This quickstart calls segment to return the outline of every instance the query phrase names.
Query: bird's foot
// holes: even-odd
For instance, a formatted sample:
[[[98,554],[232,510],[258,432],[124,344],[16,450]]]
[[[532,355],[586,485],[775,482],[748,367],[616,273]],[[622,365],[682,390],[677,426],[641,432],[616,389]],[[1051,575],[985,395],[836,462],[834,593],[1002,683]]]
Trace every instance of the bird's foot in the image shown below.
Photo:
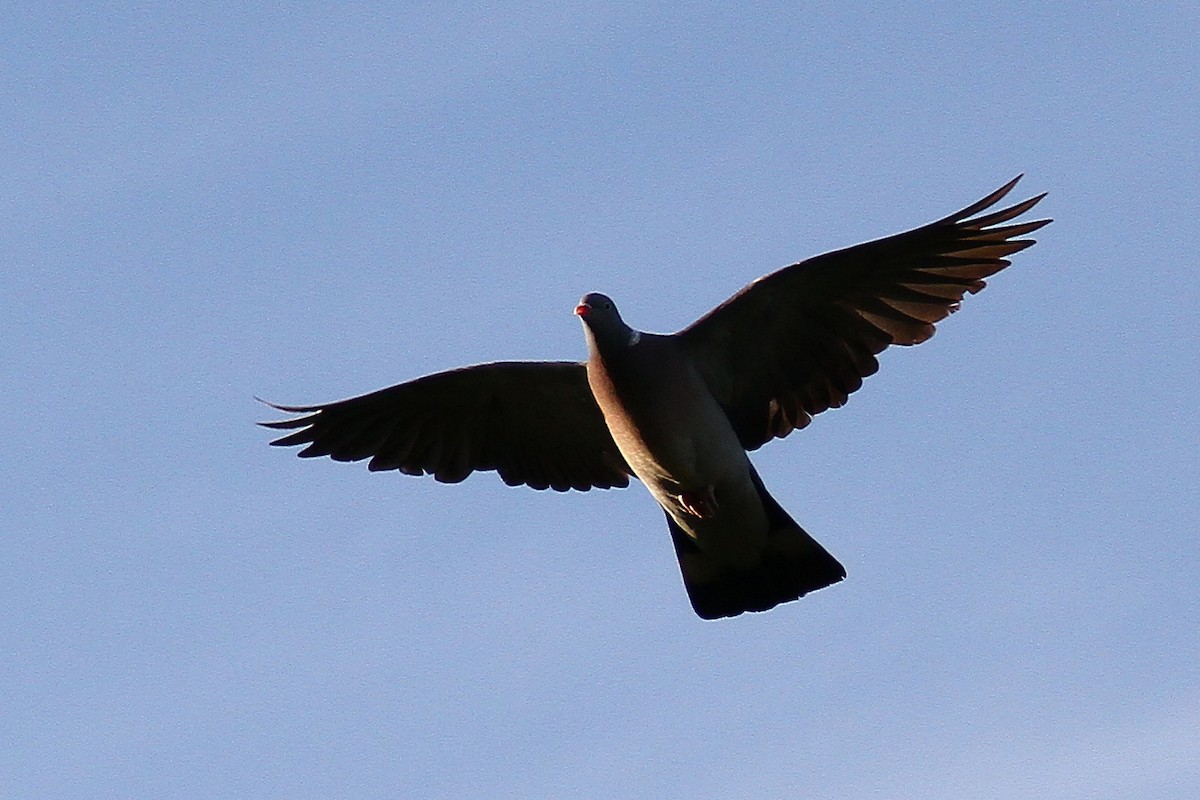
[[[699,491],[682,493],[679,497],[680,504],[687,513],[702,519],[714,517],[718,508],[714,487],[709,486]]]

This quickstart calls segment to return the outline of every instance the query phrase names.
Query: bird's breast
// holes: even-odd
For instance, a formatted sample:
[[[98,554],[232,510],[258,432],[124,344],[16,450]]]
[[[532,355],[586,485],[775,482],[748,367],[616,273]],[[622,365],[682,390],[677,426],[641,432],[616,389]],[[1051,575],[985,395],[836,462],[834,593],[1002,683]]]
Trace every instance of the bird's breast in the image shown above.
[[[679,358],[650,359],[614,370],[603,364],[589,365],[589,381],[613,438],[630,467],[647,486],[679,491],[722,483],[745,471],[745,454],[729,420],[698,374]]]

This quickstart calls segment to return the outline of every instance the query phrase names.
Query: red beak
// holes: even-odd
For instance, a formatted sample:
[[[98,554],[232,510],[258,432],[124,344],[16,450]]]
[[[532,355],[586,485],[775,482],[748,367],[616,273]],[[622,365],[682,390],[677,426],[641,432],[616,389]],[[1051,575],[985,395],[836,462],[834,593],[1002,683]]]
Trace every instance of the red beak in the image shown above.
[[[575,307],[574,314],[581,317],[586,317],[589,312],[590,312],[591,308],[588,304],[581,303]]]

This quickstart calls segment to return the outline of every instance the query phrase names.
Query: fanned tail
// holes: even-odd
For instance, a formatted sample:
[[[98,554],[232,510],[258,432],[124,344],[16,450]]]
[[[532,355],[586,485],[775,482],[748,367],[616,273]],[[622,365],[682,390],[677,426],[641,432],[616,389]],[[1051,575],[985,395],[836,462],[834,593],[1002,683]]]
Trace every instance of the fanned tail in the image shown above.
[[[746,611],[764,611],[840,581],[847,576],[844,567],[792,519],[767,491],[757,473],[752,468],[751,476],[771,522],[771,532],[758,564],[748,569],[738,569],[705,553],[688,534],[681,529],[670,514],[666,514],[686,590],[695,612],[705,620],[736,616]]]

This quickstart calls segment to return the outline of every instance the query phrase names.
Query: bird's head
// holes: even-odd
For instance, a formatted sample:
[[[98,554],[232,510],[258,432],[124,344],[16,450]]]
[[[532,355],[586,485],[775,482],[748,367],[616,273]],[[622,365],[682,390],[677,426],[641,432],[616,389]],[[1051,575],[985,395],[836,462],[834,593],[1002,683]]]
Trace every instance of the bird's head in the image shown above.
[[[635,344],[640,340],[640,333],[632,329],[622,320],[614,302],[603,293],[587,293],[574,309],[574,314],[580,317],[587,331],[595,338],[598,343],[628,346]]]

